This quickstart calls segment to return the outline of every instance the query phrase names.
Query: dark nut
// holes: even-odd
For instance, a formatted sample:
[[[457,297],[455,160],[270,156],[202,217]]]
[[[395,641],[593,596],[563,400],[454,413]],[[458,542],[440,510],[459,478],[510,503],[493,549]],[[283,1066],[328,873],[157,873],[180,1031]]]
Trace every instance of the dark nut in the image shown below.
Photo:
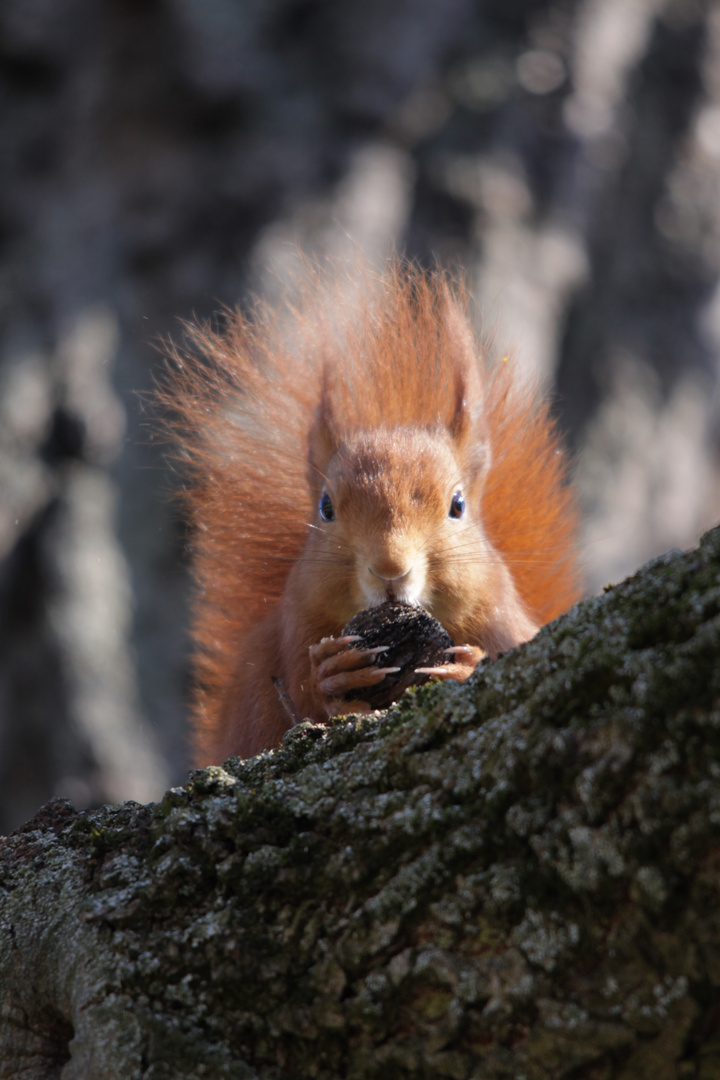
[[[400,667],[400,672],[388,674],[378,685],[345,694],[346,700],[361,698],[374,708],[383,708],[397,700],[408,686],[425,683],[431,676],[414,673],[417,667],[440,666],[448,660],[445,650],[452,647],[454,643],[441,624],[420,606],[388,601],[383,604],[362,611],[353,617],[342,630],[342,635],[359,635],[362,640],[355,643],[354,648],[389,647],[375,657],[374,664],[379,667]]]

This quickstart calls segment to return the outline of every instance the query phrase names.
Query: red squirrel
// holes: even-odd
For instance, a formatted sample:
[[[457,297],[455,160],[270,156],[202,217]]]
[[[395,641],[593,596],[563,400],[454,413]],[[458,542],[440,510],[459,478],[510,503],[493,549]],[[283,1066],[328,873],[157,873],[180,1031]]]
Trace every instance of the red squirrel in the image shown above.
[[[386,669],[373,663],[379,650],[364,650],[340,632],[355,613],[390,599],[421,605],[443,625],[457,645],[431,673],[441,678],[466,679],[479,663],[533,637],[540,626],[577,600],[576,508],[548,405],[527,389],[507,357],[494,363],[484,360],[468,321],[466,291],[440,272],[426,274],[397,258],[378,274],[362,268],[352,275],[310,267],[298,296],[275,308],[258,302],[250,317],[229,313],[220,332],[208,326],[192,327],[190,350],[171,349],[176,370],[164,392],[189,472],[186,494],[194,530],[196,689],[194,717],[196,764],[218,763],[231,753],[247,757],[278,744],[291,722],[272,680],[281,679],[299,717],[323,721],[338,713],[364,710],[363,688],[384,678]]]

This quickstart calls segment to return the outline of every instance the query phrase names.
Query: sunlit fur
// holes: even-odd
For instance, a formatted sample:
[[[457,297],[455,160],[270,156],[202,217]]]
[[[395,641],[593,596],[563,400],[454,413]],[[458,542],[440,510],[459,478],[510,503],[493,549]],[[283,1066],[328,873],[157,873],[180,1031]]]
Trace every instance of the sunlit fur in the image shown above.
[[[530,637],[539,625],[565,610],[579,595],[575,550],[576,512],[547,404],[538,401],[515,376],[513,361],[486,363],[469,327],[464,291],[441,275],[426,275],[397,260],[380,276],[363,269],[348,273],[306,267],[303,282],[277,311],[259,303],[249,317],[229,314],[219,331],[207,326],[190,328],[188,349],[173,351],[174,371],[163,393],[186,465],[188,503],[194,527],[196,679],[195,724],[197,761],[206,765],[234,751],[247,755],[277,742],[289,724],[269,677],[283,678],[300,714],[321,718],[310,680],[308,648],[326,635],[337,635],[354,612],[390,596],[421,603],[443,623],[458,644],[474,644],[493,654]],[[317,508],[324,491],[331,496],[336,520],[324,523]],[[467,508],[461,518],[449,517],[452,495],[461,489]]]

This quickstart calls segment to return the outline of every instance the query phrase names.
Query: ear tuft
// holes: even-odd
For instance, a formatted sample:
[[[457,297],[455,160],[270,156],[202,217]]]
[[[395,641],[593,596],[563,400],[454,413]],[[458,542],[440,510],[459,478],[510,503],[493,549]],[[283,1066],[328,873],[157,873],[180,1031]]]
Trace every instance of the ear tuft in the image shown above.
[[[472,490],[479,490],[490,465],[490,449],[485,412],[485,396],[480,371],[480,359],[477,353],[477,343],[471,328],[463,305],[446,283],[443,288],[441,319],[446,348],[449,356],[453,382],[452,393],[453,406],[452,413],[447,426],[460,458],[464,463]]]
[[[454,408],[448,427],[454,440],[460,447],[477,436],[477,425],[481,425],[484,408],[484,395],[482,381],[480,377],[476,342],[463,307],[445,282],[441,304],[441,319],[443,334],[452,372]]]
[[[478,411],[473,408],[468,396],[467,373],[464,369],[464,365],[458,363],[453,370],[453,387],[454,407],[448,426],[452,438],[458,448],[463,449],[471,438],[474,426],[474,412]]]
[[[308,436],[308,470],[310,486],[313,491],[322,487],[322,480],[326,473],[329,462],[337,450],[338,443],[331,400],[326,380],[323,380],[321,399],[315,411],[314,420]]]

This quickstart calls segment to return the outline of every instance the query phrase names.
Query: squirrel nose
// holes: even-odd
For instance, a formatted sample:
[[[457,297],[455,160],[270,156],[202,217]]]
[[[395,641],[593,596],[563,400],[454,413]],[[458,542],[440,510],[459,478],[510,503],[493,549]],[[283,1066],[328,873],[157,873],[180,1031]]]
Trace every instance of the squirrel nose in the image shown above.
[[[391,571],[396,568],[385,567],[381,567],[382,573],[372,567],[368,567],[370,574],[389,586],[401,584],[411,573],[411,569],[399,569],[399,571],[394,573]]]

